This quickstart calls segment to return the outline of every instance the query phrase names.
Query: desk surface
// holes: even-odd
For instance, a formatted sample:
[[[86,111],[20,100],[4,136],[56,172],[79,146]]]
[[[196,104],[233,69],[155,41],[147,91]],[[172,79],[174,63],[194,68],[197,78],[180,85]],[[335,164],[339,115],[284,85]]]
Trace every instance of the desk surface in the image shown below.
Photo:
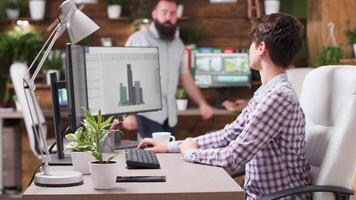
[[[80,186],[60,188],[52,188],[40,187],[33,184],[24,192],[23,197],[26,200],[53,200],[66,199],[70,200],[83,199],[89,200],[100,199],[118,199],[122,200],[131,199],[144,199],[161,200],[165,199],[170,200],[187,199],[191,200],[212,199],[222,199],[226,200],[235,199],[242,199],[243,195],[243,191],[239,185],[221,168],[185,162],[180,154],[157,154],[162,169],[150,170],[130,170],[126,169],[125,159],[122,153],[116,158],[120,166],[118,172],[118,176],[155,175],[162,175],[166,176],[167,182],[149,183],[117,183],[117,188],[110,190],[94,190],[90,175],[84,175],[84,184]],[[73,169],[69,166],[58,166],[51,169]]]

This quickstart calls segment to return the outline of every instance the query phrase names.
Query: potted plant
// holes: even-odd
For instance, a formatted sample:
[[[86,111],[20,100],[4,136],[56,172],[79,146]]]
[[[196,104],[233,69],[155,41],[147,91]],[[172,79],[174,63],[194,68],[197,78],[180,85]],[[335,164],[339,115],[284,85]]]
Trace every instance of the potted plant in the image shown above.
[[[109,126],[111,126],[112,117],[110,117],[106,120],[104,120],[100,109],[96,118],[90,112],[86,110],[84,114],[87,126],[86,128],[90,133],[92,135],[93,139],[91,154],[94,156],[95,160],[89,163],[90,172],[92,177],[93,186],[97,189],[111,189],[115,186],[118,167],[117,163],[113,160],[116,155],[111,156],[107,159],[104,158],[103,154],[103,149],[105,142],[106,137],[113,132],[108,129]]]
[[[82,173],[83,174],[90,174],[89,163],[90,162],[94,160],[94,157],[90,153],[93,149],[93,136],[90,134],[92,133],[85,128],[89,126],[86,120],[85,119],[83,123],[84,127],[80,127],[74,132],[76,133],[70,133],[66,135],[66,139],[70,141],[66,146],[66,150],[71,150],[71,159],[73,164],[73,168],[74,170]]]
[[[280,0],[264,0],[264,2],[265,14],[267,15],[275,13],[278,13],[280,10]]]
[[[318,58],[317,63],[318,66],[331,65],[335,65],[340,63],[340,60],[342,56],[342,51],[340,47],[336,47],[324,46],[321,50],[321,51]]]
[[[70,133],[66,135],[66,139],[70,141],[66,146],[66,150],[71,150],[71,158],[73,163],[73,167],[75,171],[79,171],[83,174],[90,174],[90,170],[89,165],[90,162],[95,161],[95,157],[90,153],[94,151],[96,146],[94,134],[95,130],[93,127],[93,119],[88,110],[84,110],[85,115],[85,119],[83,121],[83,126],[78,128],[74,133]],[[122,132],[118,128],[120,121],[115,119],[111,125],[110,130],[111,133],[116,132]],[[102,148],[105,149],[105,145],[109,146],[114,144],[108,144],[115,141],[111,137],[111,141],[107,141],[108,137],[106,137]],[[109,134],[112,135],[114,134]]]
[[[29,32],[23,31],[19,29],[8,31],[4,33],[0,37],[0,57],[4,63],[10,63],[10,71],[19,68],[23,68],[23,67],[27,68],[27,64],[31,62],[35,58],[36,54],[40,49],[43,41],[42,37],[39,33],[35,32]]]
[[[348,30],[346,33],[347,36],[350,43],[353,47],[354,56],[356,57],[356,28],[352,30]]]
[[[184,6],[185,0],[178,0],[177,16],[179,18],[183,17],[184,10]]]
[[[59,50],[52,50],[48,56],[43,66],[43,69],[46,75],[46,80],[48,85],[50,85],[50,74],[52,73],[56,73],[57,80],[59,80],[60,72],[63,68],[63,58],[64,54]]]
[[[45,11],[46,1],[44,0],[29,0],[29,5],[30,15],[33,20],[41,20],[43,19],[45,15]]]
[[[179,111],[186,110],[188,105],[188,97],[186,92],[183,87],[178,87],[176,94],[176,98],[177,108]]]
[[[128,0],[107,0],[107,4],[108,4],[107,8],[108,18],[111,19],[118,19],[121,15],[122,10],[122,6],[128,3]]]
[[[6,13],[8,18],[8,19],[13,20],[18,19],[20,12],[19,4],[18,0],[8,0],[7,3]]]

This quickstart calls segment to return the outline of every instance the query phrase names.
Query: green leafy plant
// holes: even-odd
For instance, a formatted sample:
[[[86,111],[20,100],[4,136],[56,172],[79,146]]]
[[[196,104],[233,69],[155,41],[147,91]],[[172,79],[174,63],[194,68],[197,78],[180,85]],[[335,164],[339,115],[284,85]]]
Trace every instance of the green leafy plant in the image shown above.
[[[179,87],[177,88],[176,97],[178,99],[187,99],[188,97],[186,92],[183,87]]]
[[[44,62],[43,69],[46,70],[62,70],[63,66],[63,53],[59,50],[52,50],[47,58],[45,64]]]
[[[93,142],[93,137],[91,134],[91,132],[86,129],[85,126],[84,127],[80,127],[74,132],[76,133],[70,133],[65,136],[70,142],[66,145],[66,150],[71,150],[77,152],[81,152],[92,151],[94,147]]]
[[[184,5],[186,1],[187,0],[178,0],[178,4],[180,5]]]
[[[339,64],[342,56],[342,51],[340,47],[323,47],[320,53],[317,61],[317,65],[319,66],[328,65],[332,65]]]
[[[117,155],[114,155],[110,157],[106,160],[103,159],[103,147],[106,137],[116,131],[122,133],[119,129],[111,130],[108,128],[112,125],[111,122],[113,118],[112,116],[105,120],[104,119],[100,109],[97,116],[95,118],[88,110],[84,110],[84,114],[85,118],[83,123],[85,130],[86,131],[82,133],[85,133],[88,137],[83,140],[83,144],[84,145],[80,146],[86,149],[90,149],[91,154],[93,155],[98,163],[103,164],[110,163],[110,161]],[[91,143],[88,141],[92,141]]]
[[[8,31],[4,33],[0,36],[0,58],[10,63],[16,62],[25,62],[29,63],[33,60],[37,53],[40,49],[43,41],[42,37],[39,33],[35,32],[29,32],[16,29],[14,30]]]
[[[19,2],[18,0],[8,0],[7,3],[7,8],[14,9],[18,9],[20,7]]]
[[[107,4],[110,5],[124,5],[128,4],[128,0],[106,0]]]
[[[352,30],[348,30],[346,33],[348,39],[351,45],[352,44],[356,44],[356,28]]]
[[[183,43],[187,45],[191,44],[195,44],[199,46],[200,45],[203,33],[203,28],[194,26],[195,25],[185,25],[187,26],[182,26],[180,29],[180,38],[182,39]]]

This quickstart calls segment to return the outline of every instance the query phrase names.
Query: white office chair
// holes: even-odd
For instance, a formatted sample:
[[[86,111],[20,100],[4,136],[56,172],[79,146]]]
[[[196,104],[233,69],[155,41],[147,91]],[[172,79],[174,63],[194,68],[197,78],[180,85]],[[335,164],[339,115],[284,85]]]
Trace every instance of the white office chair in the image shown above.
[[[300,97],[302,89],[304,79],[307,74],[315,68],[306,67],[304,68],[296,68],[288,69],[287,71],[287,75],[288,79],[296,93],[298,97],[299,100],[300,98]]]
[[[36,143],[35,137],[34,128],[38,127],[38,123],[37,121],[34,125],[33,123],[29,112],[29,108],[26,102],[26,99],[23,87],[23,78],[26,72],[27,68],[27,66],[23,64],[18,63],[11,65],[10,72],[10,76],[14,87],[15,93],[20,104],[21,108],[16,107],[18,108],[17,109],[22,111],[24,119],[25,125],[29,140],[31,149],[35,156],[36,155],[39,159],[40,157],[40,153],[37,142]],[[46,132],[47,128],[45,124],[45,119],[41,109],[40,108],[37,99],[35,99],[35,104],[39,111],[40,124],[44,126],[44,128],[45,132]],[[31,105],[31,110],[34,110],[32,104]],[[45,133],[45,137],[46,137],[47,133]]]
[[[301,105],[305,113],[306,119],[306,150],[308,160],[312,167],[312,177],[313,185],[278,192],[266,196],[262,199],[277,199],[299,193],[313,192],[313,199],[320,200],[343,199],[348,199],[353,192],[352,187],[353,176],[356,166],[356,70],[356,66],[323,66],[316,69],[307,74],[304,80],[300,100]]]

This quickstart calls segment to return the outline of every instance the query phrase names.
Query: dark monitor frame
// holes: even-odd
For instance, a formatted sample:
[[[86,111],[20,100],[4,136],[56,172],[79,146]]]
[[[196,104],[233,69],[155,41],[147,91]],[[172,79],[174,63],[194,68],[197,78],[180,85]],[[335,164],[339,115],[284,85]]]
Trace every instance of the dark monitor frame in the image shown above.
[[[83,117],[81,114],[76,113],[78,109],[76,108],[77,104],[75,99],[74,82],[75,77],[74,76],[73,71],[75,68],[72,61],[73,60],[72,55],[73,55],[72,48],[74,46],[76,46],[82,48],[83,50],[83,56],[85,56],[85,48],[89,46],[73,45],[69,43],[67,43],[66,48],[66,78],[67,90],[68,106],[69,116],[68,114],[69,122],[69,131],[74,132],[78,127],[80,123],[80,122],[77,121],[81,121]],[[85,96],[84,95],[85,100],[84,105],[80,105],[86,108],[88,108],[88,92],[86,87]],[[138,112],[144,112],[157,111],[161,109],[162,107],[162,101],[160,97],[160,108],[156,109],[153,109],[141,111]],[[159,52],[157,47],[146,47],[137,46],[133,47],[120,47],[123,48],[157,48],[157,52]],[[134,113],[138,113],[134,111],[132,112],[122,113],[116,115],[123,115]],[[86,75],[86,63],[84,59],[84,72]],[[107,114],[103,117],[107,117],[110,115],[114,115],[116,114]],[[159,80],[158,80],[160,84],[160,76],[158,76]],[[85,75],[85,83],[87,77]],[[81,116],[81,119],[78,118],[78,116]],[[159,59],[159,53],[158,55],[158,61]],[[160,86],[158,90],[161,90]],[[163,93],[160,91],[160,95],[161,94]],[[85,59],[85,57],[82,58]]]
[[[66,89],[66,82],[64,81],[58,81],[55,73],[51,73],[50,76],[50,82],[52,98],[52,103],[53,119],[55,138],[56,143],[57,151],[56,155],[49,155],[51,156],[51,160],[49,162],[50,165],[69,165],[71,164],[71,160],[69,157],[65,157],[64,152],[64,147],[63,142],[64,134],[66,130],[60,130],[61,120],[61,107],[59,102],[59,98],[58,91],[61,89]]]

